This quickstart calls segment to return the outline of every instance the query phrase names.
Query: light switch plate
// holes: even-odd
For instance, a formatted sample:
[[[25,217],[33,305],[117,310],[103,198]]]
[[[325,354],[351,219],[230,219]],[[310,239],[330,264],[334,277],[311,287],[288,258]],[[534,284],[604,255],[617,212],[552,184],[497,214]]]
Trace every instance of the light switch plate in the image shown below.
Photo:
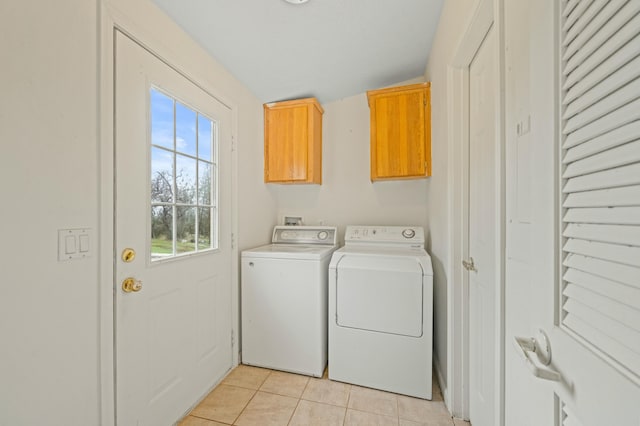
[[[73,259],[90,257],[92,253],[92,229],[88,228],[79,228],[75,229],[62,229],[58,230],[58,261],[67,261]]]

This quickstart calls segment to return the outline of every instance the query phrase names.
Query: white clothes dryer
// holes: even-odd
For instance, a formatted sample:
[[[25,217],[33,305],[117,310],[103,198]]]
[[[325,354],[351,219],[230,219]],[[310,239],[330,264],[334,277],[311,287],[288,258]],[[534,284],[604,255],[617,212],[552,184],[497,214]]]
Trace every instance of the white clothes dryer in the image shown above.
[[[242,363],[252,365],[319,377],[323,375],[327,362],[327,318],[328,266],[332,254],[337,248],[337,228],[325,226],[275,226],[271,244],[243,251],[241,255],[241,287]]]
[[[432,355],[433,275],[431,260],[424,248],[424,230],[420,227],[378,226],[348,226],[345,235],[345,246],[334,252],[329,268],[329,378],[335,380],[426,399],[432,399]]]

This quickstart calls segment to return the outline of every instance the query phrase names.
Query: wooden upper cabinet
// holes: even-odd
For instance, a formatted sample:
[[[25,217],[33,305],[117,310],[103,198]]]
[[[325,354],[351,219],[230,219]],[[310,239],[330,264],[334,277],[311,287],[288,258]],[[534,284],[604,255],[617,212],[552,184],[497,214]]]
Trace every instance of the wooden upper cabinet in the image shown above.
[[[370,144],[371,166],[371,180],[404,179],[424,178],[431,175],[431,139],[430,104],[430,83],[422,83],[405,86],[369,91],[367,92],[370,111]]]
[[[264,134],[265,138],[264,153],[264,182],[269,183],[307,183],[322,184],[322,119],[323,109],[315,98],[294,100],[264,104]]]

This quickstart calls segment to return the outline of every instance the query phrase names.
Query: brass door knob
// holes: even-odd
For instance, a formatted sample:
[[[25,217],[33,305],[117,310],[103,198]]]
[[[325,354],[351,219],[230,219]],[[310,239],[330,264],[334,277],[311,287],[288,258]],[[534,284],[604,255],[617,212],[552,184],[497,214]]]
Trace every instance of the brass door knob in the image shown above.
[[[132,277],[127,277],[129,278],[124,279],[122,283],[122,289],[125,293],[138,292],[142,289],[142,282]]]

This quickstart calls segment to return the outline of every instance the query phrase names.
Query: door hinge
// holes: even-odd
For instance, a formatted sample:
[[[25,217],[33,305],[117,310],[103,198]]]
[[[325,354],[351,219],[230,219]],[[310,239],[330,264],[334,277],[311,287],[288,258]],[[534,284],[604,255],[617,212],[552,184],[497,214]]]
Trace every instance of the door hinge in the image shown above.
[[[235,136],[232,136],[231,139],[231,150],[232,152],[236,151],[236,141]]]
[[[235,332],[232,328],[231,333],[231,347],[233,348],[235,344]]]
[[[233,233],[231,233],[231,249],[234,249],[235,247],[235,234]]]

